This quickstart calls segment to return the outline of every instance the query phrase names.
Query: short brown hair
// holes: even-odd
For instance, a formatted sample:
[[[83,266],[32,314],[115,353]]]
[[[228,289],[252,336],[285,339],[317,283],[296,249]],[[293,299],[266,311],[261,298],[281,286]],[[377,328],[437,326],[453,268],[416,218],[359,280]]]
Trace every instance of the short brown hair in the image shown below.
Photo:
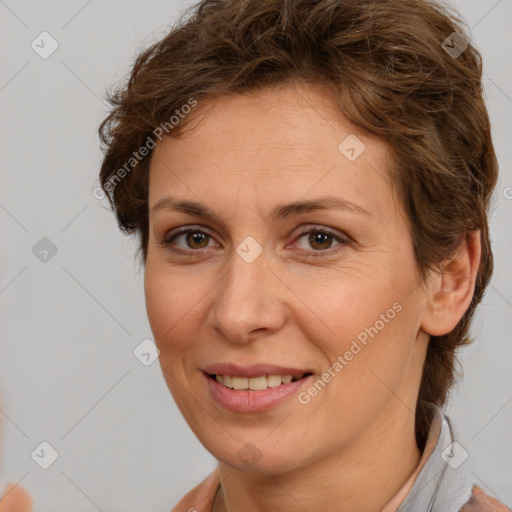
[[[204,0],[190,8],[166,36],[142,52],[136,60],[128,80],[108,96],[113,109],[98,129],[105,153],[100,174],[100,184],[108,196],[123,232],[139,234],[144,263],[146,259],[148,238],[148,190],[150,157],[134,161],[132,155],[153,138],[157,127],[167,124],[167,136],[179,137],[188,123],[187,115],[169,129],[169,119],[194,97],[195,101],[302,81],[325,85],[335,91],[340,112],[351,121],[386,142],[392,162],[391,186],[407,218],[417,263],[424,277],[455,252],[468,230],[481,229],[482,255],[472,302],[454,330],[442,336],[431,336],[420,387],[416,413],[416,440],[422,450],[431,420],[426,402],[443,405],[456,379],[456,348],[470,343],[469,324],[493,272],[493,263],[488,226],[488,211],[499,168],[492,143],[490,124],[483,97],[481,56],[472,44],[456,10],[431,0]],[[125,168],[123,179],[112,185],[121,168]]]

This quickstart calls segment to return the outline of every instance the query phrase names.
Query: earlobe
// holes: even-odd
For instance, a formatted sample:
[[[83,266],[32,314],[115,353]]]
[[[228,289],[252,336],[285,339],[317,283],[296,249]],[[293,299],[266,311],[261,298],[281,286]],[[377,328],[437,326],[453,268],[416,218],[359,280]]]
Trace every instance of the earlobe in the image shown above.
[[[470,305],[474,292],[476,279],[481,257],[481,230],[468,231],[455,256],[443,263],[441,267],[441,272],[436,274],[428,294],[426,306],[421,325],[424,331],[434,336],[440,336],[451,332],[456,326]]]

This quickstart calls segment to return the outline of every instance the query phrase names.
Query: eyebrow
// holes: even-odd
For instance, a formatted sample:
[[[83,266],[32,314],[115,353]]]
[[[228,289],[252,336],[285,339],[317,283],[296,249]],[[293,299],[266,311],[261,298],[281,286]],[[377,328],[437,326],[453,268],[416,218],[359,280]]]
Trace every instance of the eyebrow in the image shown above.
[[[270,217],[273,221],[277,221],[306,212],[317,210],[321,210],[336,209],[362,215],[371,219],[375,218],[373,214],[360,206],[345,199],[335,196],[326,196],[311,200],[297,201],[295,202],[278,204],[271,212]],[[178,200],[168,196],[159,200],[150,208],[150,212],[154,214],[160,211],[176,211],[205,218],[220,223],[224,222],[220,216],[206,207],[202,204],[194,201],[184,200]]]

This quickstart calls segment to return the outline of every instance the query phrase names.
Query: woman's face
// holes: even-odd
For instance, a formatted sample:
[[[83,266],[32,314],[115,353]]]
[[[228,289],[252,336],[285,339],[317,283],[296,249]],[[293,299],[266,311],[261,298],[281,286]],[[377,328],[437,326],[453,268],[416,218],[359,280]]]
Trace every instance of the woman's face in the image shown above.
[[[240,470],[276,473],[296,469],[352,447],[367,445],[385,438],[392,424],[414,425],[414,410],[428,338],[421,326],[426,303],[407,226],[389,188],[386,149],[382,141],[355,128],[337,113],[323,89],[302,85],[209,100],[206,112],[200,102],[191,116],[200,115],[201,123],[183,139],[163,139],[154,150],[151,163],[149,199],[150,217],[145,282],[147,311],[167,384],[184,417],[202,444],[217,458]],[[208,374],[227,375],[218,382]]]

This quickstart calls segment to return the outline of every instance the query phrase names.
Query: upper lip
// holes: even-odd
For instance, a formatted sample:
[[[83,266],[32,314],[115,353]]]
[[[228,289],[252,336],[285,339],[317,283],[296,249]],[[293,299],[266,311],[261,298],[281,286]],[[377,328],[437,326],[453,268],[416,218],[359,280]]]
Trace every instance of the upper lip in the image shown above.
[[[266,375],[284,375],[301,376],[307,373],[313,373],[308,369],[302,369],[270,364],[260,364],[242,365],[230,363],[216,363],[202,368],[202,371],[208,374],[234,376],[251,378]]]

